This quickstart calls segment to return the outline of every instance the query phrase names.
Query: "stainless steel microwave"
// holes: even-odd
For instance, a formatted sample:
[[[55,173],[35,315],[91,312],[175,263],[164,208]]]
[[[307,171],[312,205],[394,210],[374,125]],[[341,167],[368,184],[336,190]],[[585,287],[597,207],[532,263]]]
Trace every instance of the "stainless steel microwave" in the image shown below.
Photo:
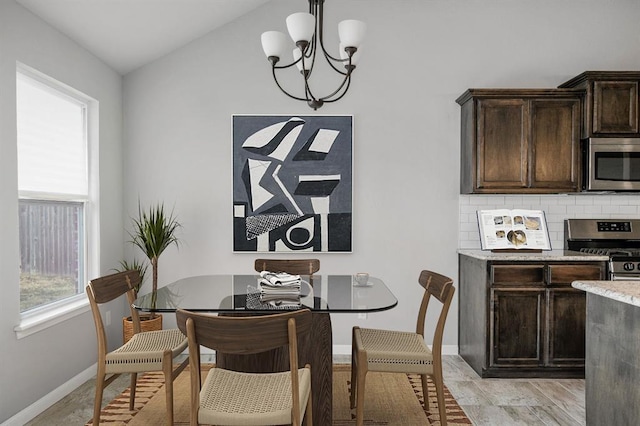
[[[640,138],[591,138],[583,141],[583,188],[588,191],[640,191]]]

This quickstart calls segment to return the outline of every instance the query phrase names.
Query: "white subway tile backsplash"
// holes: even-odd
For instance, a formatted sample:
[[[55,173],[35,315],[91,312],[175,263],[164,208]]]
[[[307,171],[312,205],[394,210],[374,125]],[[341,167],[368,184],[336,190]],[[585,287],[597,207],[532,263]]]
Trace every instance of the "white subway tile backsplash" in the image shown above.
[[[576,197],[576,205],[592,205],[594,202],[593,196],[584,196],[580,197]]]
[[[633,205],[622,205],[620,206],[619,207],[619,213],[622,214],[626,214],[633,215],[637,214],[638,208],[637,210],[637,206]]]
[[[619,213],[620,211],[620,206],[616,205],[603,205],[602,208],[602,213],[607,215],[612,214]]]
[[[547,215],[552,215],[550,214],[557,215],[562,215],[566,214],[567,210],[567,206],[563,205],[548,205],[548,207],[545,211],[546,216]]]
[[[492,205],[499,205],[504,204],[505,200],[505,197],[503,196],[488,196],[490,197],[486,197],[486,200],[487,204]]]
[[[556,199],[558,204],[563,205],[576,205],[576,200],[575,202],[576,197],[574,196],[558,196]]]
[[[459,195],[459,213],[460,223],[458,239],[460,248],[469,249],[480,249],[479,233],[477,223],[477,210],[497,209],[501,208],[510,209],[528,209],[541,210],[545,212],[551,243],[553,249],[561,249],[564,245],[564,220],[568,218],[588,218],[617,219],[640,218],[640,195],[626,194],[592,194],[532,195],[466,195]]]

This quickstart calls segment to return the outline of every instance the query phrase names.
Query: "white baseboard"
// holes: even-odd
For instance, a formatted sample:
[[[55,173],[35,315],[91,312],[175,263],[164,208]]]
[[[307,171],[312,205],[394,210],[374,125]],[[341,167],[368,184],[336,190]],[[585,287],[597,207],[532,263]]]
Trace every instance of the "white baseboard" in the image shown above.
[[[2,423],[0,426],[22,426],[40,414],[66,396],[87,381],[96,377],[97,364],[94,364],[49,393]]]

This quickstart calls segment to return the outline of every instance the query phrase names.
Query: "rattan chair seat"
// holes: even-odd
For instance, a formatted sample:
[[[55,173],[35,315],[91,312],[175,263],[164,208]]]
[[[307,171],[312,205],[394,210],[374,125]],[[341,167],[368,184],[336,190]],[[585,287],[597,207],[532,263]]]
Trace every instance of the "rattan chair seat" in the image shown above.
[[[212,368],[206,378],[200,394],[200,408],[198,412],[198,423],[221,425],[245,425],[288,424],[292,422],[291,415],[292,405],[290,372],[263,374],[256,374],[231,371],[219,368]],[[302,418],[311,390],[311,374],[308,368],[298,369],[300,408]]]
[[[421,374],[430,374],[433,370],[433,355],[422,337],[416,333],[375,329],[358,328],[355,332],[355,337],[358,341],[358,346],[366,352],[368,371],[399,372]]]
[[[152,331],[134,334],[132,338],[124,345],[106,355],[106,373],[128,373],[133,372],[163,370],[163,352],[168,349],[171,350],[174,357],[181,353],[187,348],[188,344],[187,338],[178,328],[174,329]]]

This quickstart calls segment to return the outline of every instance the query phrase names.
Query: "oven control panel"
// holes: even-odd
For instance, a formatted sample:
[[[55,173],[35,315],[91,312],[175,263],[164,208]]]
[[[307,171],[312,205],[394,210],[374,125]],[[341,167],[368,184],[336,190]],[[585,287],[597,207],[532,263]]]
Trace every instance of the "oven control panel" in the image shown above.
[[[631,223],[628,221],[597,221],[597,228],[598,232],[631,232]]]

